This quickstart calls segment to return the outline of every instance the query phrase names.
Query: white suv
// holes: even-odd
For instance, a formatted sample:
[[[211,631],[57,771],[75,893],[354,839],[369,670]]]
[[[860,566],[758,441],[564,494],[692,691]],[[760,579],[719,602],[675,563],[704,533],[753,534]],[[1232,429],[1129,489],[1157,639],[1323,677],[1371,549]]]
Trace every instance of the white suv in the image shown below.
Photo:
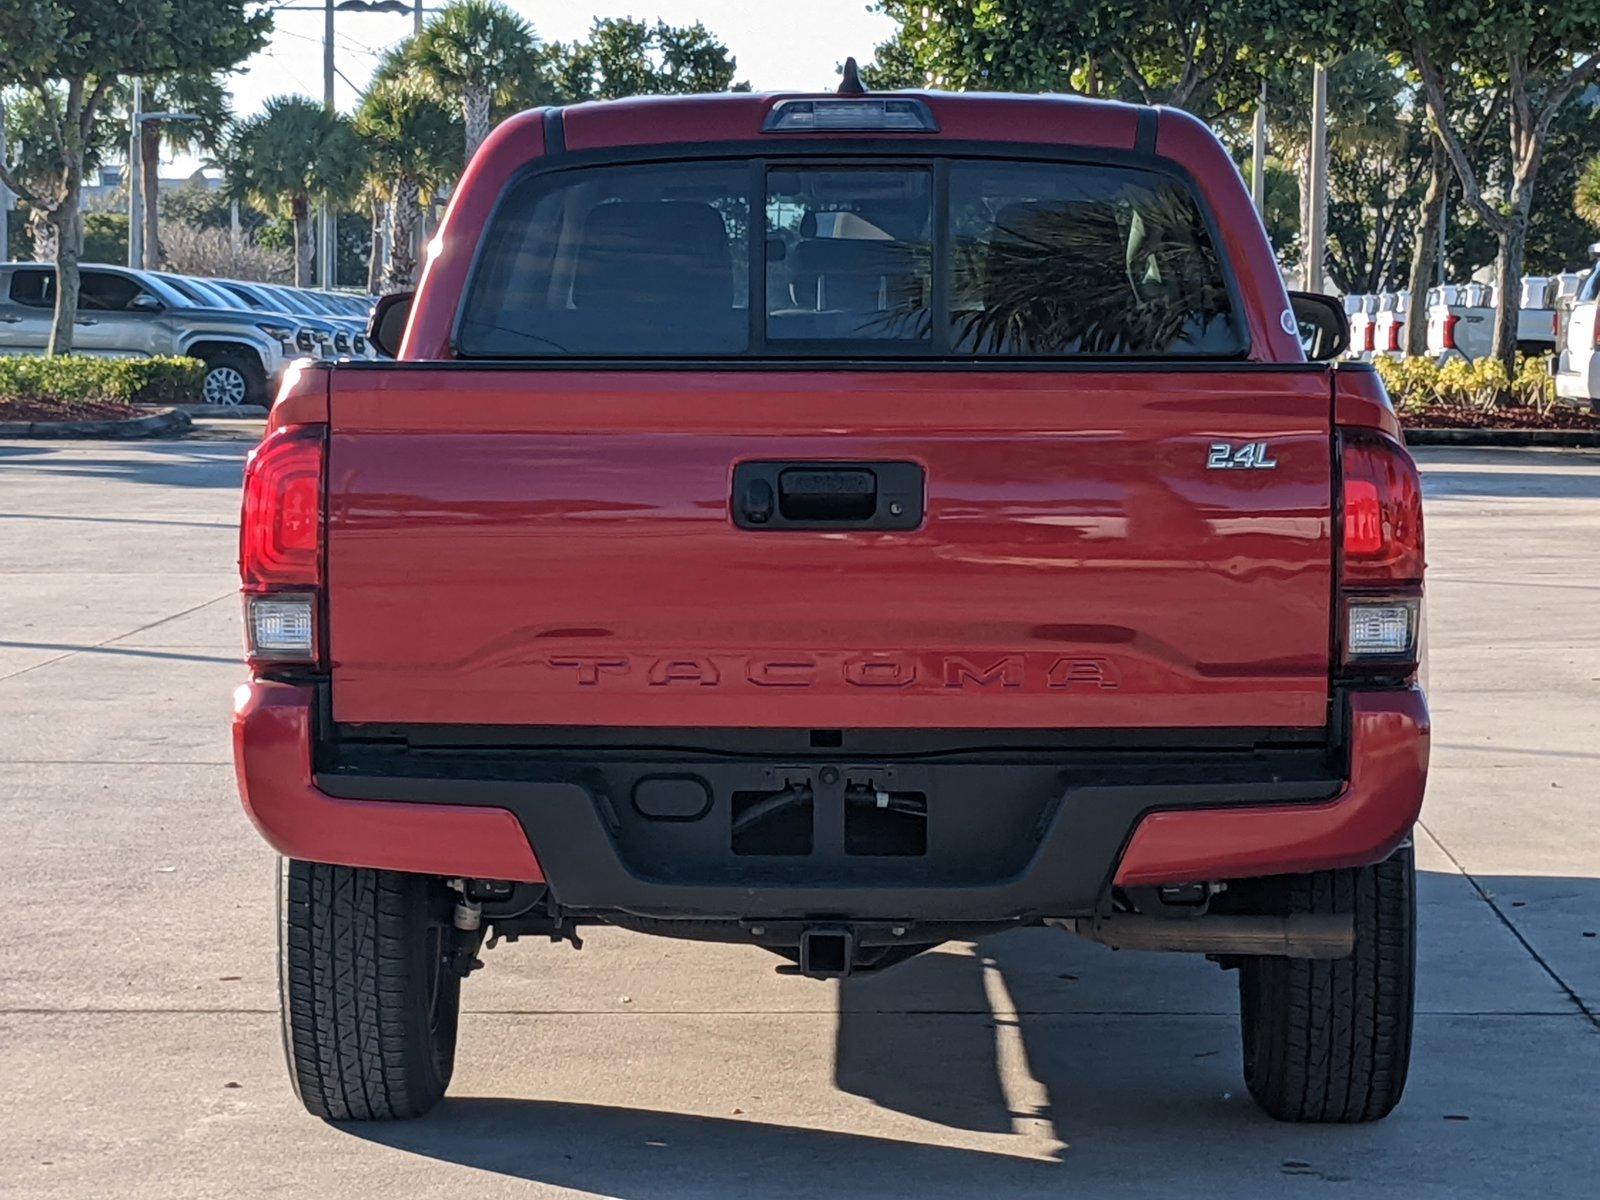
[[[1600,402],[1600,343],[1600,263],[1581,283],[1565,326],[1554,375],[1557,396],[1568,400]],[[1590,248],[1592,253],[1600,255],[1600,243]]]

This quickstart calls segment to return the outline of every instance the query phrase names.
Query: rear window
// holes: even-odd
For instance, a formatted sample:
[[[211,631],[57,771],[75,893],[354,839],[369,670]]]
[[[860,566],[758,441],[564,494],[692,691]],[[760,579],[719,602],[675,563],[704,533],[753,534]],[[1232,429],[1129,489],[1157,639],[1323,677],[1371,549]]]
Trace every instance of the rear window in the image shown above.
[[[953,356],[970,359],[1106,357],[1233,357],[1245,350],[1223,266],[1196,201],[1185,183],[1162,172],[1103,164],[946,160],[916,165],[718,162],[623,164],[529,175],[511,188],[492,222],[461,312],[456,351],[466,357],[508,357]]]

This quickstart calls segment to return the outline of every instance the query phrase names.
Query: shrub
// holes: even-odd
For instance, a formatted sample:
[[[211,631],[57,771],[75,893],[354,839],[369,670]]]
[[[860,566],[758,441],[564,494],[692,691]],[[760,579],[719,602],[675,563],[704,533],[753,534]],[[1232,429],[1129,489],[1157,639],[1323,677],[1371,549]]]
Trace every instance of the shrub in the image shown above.
[[[1376,360],[1376,367],[1393,401],[1402,413],[1421,409],[1438,402],[1440,389],[1440,368],[1433,360],[1423,357],[1411,357],[1398,360],[1383,357]]]
[[[117,359],[67,355],[63,356],[0,356],[0,400],[33,401],[74,401],[183,403],[199,401],[205,370],[201,360],[183,357]]]
[[[1519,356],[1517,373],[1511,384],[1511,403],[1533,407],[1540,415],[1547,415],[1556,407],[1557,397],[1549,358],[1545,356]]]
[[[1516,375],[1509,377],[1499,360],[1486,358],[1471,362],[1456,357],[1442,365],[1422,356],[1397,360],[1381,358],[1374,364],[1399,412],[1412,413],[1433,405],[1487,409],[1503,406],[1529,406],[1546,415],[1555,405],[1556,397],[1548,357],[1518,357]]]

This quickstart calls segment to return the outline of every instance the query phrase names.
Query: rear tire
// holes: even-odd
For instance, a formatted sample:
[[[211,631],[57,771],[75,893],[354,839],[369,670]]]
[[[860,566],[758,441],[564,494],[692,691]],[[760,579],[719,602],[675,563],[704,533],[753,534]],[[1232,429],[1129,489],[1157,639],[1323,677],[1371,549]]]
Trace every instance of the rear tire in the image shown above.
[[[1265,957],[1245,959],[1239,973],[1244,1071],[1251,1097],[1273,1118],[1293,1122],[1357,1123],[1382,1119],[1399,1103],[1406,1082],[1412,1039],[1415,963],[1415,878],[1413,852],[1409,845],[1380,865],[1263,880],[1267,910],[1276,913],[1351,913],[1355,921],[1355,951],[1346,960],[1320,961]]]
[[[332,1121],[412,1118],[429,1111],[443,1095],[452,1074],[459,1012],[460,976],[446,964],[453,945],[453,896],[439,881],[424,876],[282,860],[279,878],[280,947],[280,1001],[289,1074],[299,1097],[309,1113]]]

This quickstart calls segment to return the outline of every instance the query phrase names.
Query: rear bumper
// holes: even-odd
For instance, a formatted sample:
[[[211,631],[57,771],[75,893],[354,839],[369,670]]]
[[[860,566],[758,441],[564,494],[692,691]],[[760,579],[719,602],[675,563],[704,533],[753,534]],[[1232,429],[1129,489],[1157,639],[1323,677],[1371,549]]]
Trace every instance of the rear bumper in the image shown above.
[[[1564,399],[1587,401],[1600,399],[1600,354],[1592,351],[1574,351],[1569,349],[1561,351],[1554,374],[1555,389],[1558,396]]]
[[[1352,692],[1348,701],[1348,767],[1342,780],[1299,774],[1292,778],[1140,778],[1138,770],[1095,782],[1051,764],[898,764],[895,787],[956,793],[962,816],[950,854],[919,859],[735,858],[727,853],[727,825],[696,835],[688,821],[657,821],[641,831],[626,781],[660,775],[656,764],[607,770],[564,762],[517,773],[440,769],[414,774],[346,767],[316,770],[316,693],[310,688],[257,680],[237,691],[233,741],[241,798],[254,823],[273,847],[292,858],[430,874],[548,884],[558,904],[576,911],[716,919],[833,916],[852,919],[976,921],[1087,914],[1102,903],[1110,887],[1218,880],[1362,865],[1383,859],[1406,838],[1419,813],[1426,778],[1429,724],[1425,700],[1417,691]],[[767,765],[703,767],[719,794],[726,771],[797,777],[811,768]],[[989,814],[1019,831],[994,853],[978,848]],[[990,853],[984,871],[963,873],[961,862]],[[819,797],[831,786],[825,769],[815,769]],[[883,767],[845,767],[844,774],[876,775]]]

